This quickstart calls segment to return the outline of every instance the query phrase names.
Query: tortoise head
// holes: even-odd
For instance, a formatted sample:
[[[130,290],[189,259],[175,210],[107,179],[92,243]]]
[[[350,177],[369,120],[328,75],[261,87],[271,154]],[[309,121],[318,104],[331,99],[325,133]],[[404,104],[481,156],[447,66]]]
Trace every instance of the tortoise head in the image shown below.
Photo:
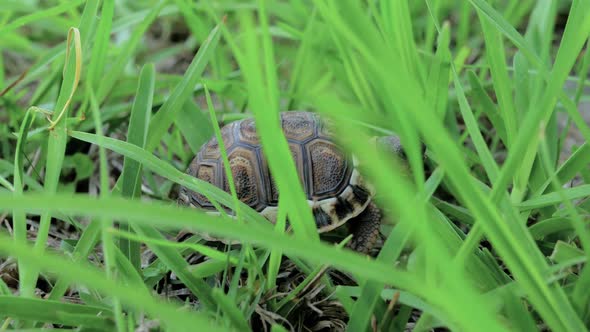
[[[375,140],[376,147],[379,152],[391,155],[392,156],[396,156],[402,160],[402,161],[407,162],[407,156],[405,151],[398,136],[393,135],[391,136],[384,136],[376,137]],[[421,154],[424,155],[425,151],[425,145],[421,142]]]
[[[399,136],[383,136],[379,137],[376,137],[375,140],[376,147],[379,152],[394,156],[396,156],[405,161],[407,160],[407,157],[400,140]]]

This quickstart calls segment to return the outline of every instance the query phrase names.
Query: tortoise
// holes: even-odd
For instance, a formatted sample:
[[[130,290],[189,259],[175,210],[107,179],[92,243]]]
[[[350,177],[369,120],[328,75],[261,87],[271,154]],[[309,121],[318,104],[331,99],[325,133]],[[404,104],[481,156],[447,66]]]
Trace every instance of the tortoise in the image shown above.
[[[359,162],[355,156],[345,152],[338,144],[330,130],[327,121],[315,113],[303,111],[289,111],[280,113],[281,124],[295,162],[298,174],[314,216],[317,228],[320,233],[330,231],[350,221],[349,231],[354,236],[347,246],[361,253],[367,253],[374,245],[379,236],[379,230],[382,218],[382,212],[373,201],[375,194],[374,188],[364,180],[359,171]],[[279,194],[263,154],[262,149],[256,130],[254,119],[248,118],[222,126],[221,134],[227,153],[238,198],[274,224],[277,217]],[[203,145],[190,164],[187,173],[226,191],[230,192],[217,139],[213,137]],[[202,195],[183,187],[179,191],[178,204],[215,212],[215,207]],[[395,136],[382,136],[373,139],[379,149],[405,157],[399,138]]]

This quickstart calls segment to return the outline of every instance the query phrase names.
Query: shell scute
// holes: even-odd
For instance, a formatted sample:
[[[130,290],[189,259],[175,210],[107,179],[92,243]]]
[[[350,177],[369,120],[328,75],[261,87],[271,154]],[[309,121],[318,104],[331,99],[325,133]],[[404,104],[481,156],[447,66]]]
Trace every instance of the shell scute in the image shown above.
[[[311,193],[313,198],[319,200],[338,195],[346,186],[350,177],[350,163],[345,153],[337,147],[334,143],[327,140],[319,139],[315,139],[307,144],[306,149],[309,155],[308,162],[311,174]]]
[[[254,119],[250,118],[241,121],[237,123],[239,130],[240,135],[239,140],[250,145],[255,146],[260,144],[260,142],[256,131],[256,127]]]
[[[221,158],[219,147],[219,143],[215,135],[201,148],[200,152],[204,160],[216,160]],[[226,150],[230,150],[235,140],[233,133],[233,126],[231,123],[230,125],[224,126],[221,130],[222,139],[226,149]]]
[[[287,139],[302,142],[311,138],[315,136],[317,124],[316,122],[316,118],[309,113],[305,112],[288,112],[294,114],[284,115],[281,117],[283,130]]]
[[[211,184],[216,185],[218,173],[217,175],[218,168],[216,163],[199,163],[195,169],[195,171],[192,175],[202,180]],[[213,207],[210,201],[203,195],[199,193],[193,193],[192,196],[195,201],[199,205],[203,207]]]

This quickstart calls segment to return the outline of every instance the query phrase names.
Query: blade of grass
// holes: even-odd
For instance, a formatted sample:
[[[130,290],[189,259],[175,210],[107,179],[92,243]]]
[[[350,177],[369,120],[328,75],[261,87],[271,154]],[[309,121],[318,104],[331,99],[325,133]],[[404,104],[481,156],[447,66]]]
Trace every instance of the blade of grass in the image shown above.
[[[35,321],[73,326],[89,326],[101,330],[111,330],[114,328],[112,312],[107,311],[101,307],[95,307],[88,305],[73,304],[56,301],[36,299],[12,296],[0,296],[0,308],[2,308],[2,315],[13,319]]]
[[[141,38],[156,18],[166,3],[166,1],[160,1],[149,13],[134,31],[129,40],[125,44],[114,64],[106,75],[100,75],[100,70],[103,65],[98,57],[96,63],[95,72],[92,73],[98,76],[92,78],[94,79],[100,79],[100,84],[97,89],[96,93],[99,104],[102,104],[115,85],[116,86],[115,82],[119,79],[124,70],[125,65],[128,63],[129,59],[138,46],[141,40]],[[99,40],[99,47],[107,48],[108,44],[106,40]],[[97,48],[96,52],[96,56],[104,56],[104,50]],[[101,33],[104,33],[108,31],[109,25],[106,21]],[[109,4],[108,10],[111,9]],[[110,12],[106,13],[110,16]]]
[[[571,219],[571,223],[579,237],[582,247],[586,249],[585,255],[587,260],[590,258],[590,238],[588,234],[586,225],[570,200],[567,199],[561,184],[555,177],[552,177],[552,183],[555,190],[560,197],[562,202],[565,206],[565,210],[567,210],[568,214]],[[582,319],[584,319],[588,313],[588,304],[590,303],[590,299],[586,296],[586,291],[590,285],[590,278],[588,266],[585,266],[583,271],[580,273],[580,277],[576,283],[572,295],[572,302]],[[550,174],[553,166],[549,153],[549,148],[543,139],[541,143],[542,160],[544,161],[544,165],[549,171]]]
[[[46,19],[50,17],[59,15],[71,9],[76,7],[85,2],[84,0],[79,0],[75,1],[65,2],[60,5],[51,7],[40,11],[36,11],[32,14],[20,17],[11,22],[0,27],[0,34],[3,34],[12,30],[16,29],[33,22],[37,22],[41,20]]]
[[[236,330],[241,331],[251,331],[250,327],[244,316],[233,300],[229,297],[219,288],[215,288],[212,292],[213,298],[219,306],[227,316],[229,320]]]
[[[155,149],[181,109],[188,99],[201,76],[219,41],[220,37],[220,25],[225,24],[222,22],[211,31],[207,39],[200,47],[188,68],[181,82],[175,87],[170,96],[155,115],[150,123],[149,134],[146,145],[148,151],[152,151]]]
[[[143,67],[141,71],[134,102],[131,111],[127,136],[127,141],[139,147],[144,148],[147,140],[147,131],[150,119],[153,99],[155,79],[155,68],[153,64],[148,64]],[[141,195],[141,179],[142,169],[141,164],[132,159],[125,158],[123,164],[123,170],[121,176],[121,196],[135,199]],[[128,241],[122,238],[119,242],[119,247],[124,254],[130,261],[137,271],[141,271],[141,261],[139,243]],[[129,225],[123,224],[122,229],[129,232],[131,229]]]
[[[531,63],[541,71],[545,71],[547,70],[545,66],[543,66],[542,60],[534,53],[533,49],[530,45],[509,22],[504,19],[501,14],[492,7],[489,3],[484,0],[468,0],[472,5],[480,16],[482,15],[510,40],[526,57]]]
[[[449,48],[450,38],[450,29],[448,24],[445,24],[442,31],[439,32],[438,39],[438,48],[430,66],[429,76],[427,79],[428,84],[431,88],[426,90],[426,99],[431,100],[433,104],[432,106],[436,111],[435,113],[443,119],[445,119],[448,99],[448,78],[450,73],[451,53]],[[431,3],[428,0],[427,4]]]
[[[562,198],[568,201],[576,199],[583,198],[590,196],[590,184],[587,184],[565,189],[563,191],[563,197],[561,197],[559,192],[551,192],[522,202],[518,206],[522,211],[532,209],[537,209],[539,208],[563,203]]]
[[[103,257],[107,278],[115,281],[119,280],[116,262],[115,263],[116,250],[112,235],[107,231],[113,224],[112,219],[106,219],[100,220],[102,227],[101,234]],[[109,178],[109,169],[108,169],[106,152],[104,147],[99,146],[99,171],[100,193],[100,197],[110,197]],[[94,123],[96,128],[98,141],[101,141],[104,137],[98,102],[92,90],[89,90],[90,101]],[[121,304],[116,298],[113,302],[116,326],[119,332],[124,332],[126,326]]]
[[[535,239],[539,240],[549,235],[556,233],[561,233],[565,231],[573,230],[570,219],[565,217],[556,217],[554,218],[545,219],[529,227],[530,232]]]
[[[553,30],[555,18],[557,14],[557,2],[545,1],[538,1],[529,19],[525,38],[532,46],[544,63],[550,63],[550,49],[553,44]],[[529,74],[530,66],[520,53],[515,56],[514,64],[515,68],[515,96],[521,99],[519,105],[522,110],[526,110],[530,104],[535,92],[542,88],[543,80],[540,76],[533,76]],[[518,174],[516,181],[521,175],[528,179],[528,183],[515,183],[517,189],[513,192],[524,192],[525,188],[534,192],[541,185],[548,176],[542,172],[545,170],[540,161],[535,155],[535,150],[531,150],[525,158],[536,159],[536,162],[526,161],[523,163],[524,167]],[[555,112],[546,120],[544,132],[551,154],[552,164],[556,164],[558,149],[557,121]],[[526,165],[532,164],[532,168],[529,172]]]
[[[241,220],[240,206],[230,162],[228,158],[227,152],[223,138],[218,124],[216,118],[215,111],[211,97],[208,88],[204,85],[206,100],[210,116],[210,120],[213,126],[213,130],[216,138],[219,145],[219,150],[221,154],[225,177],[226,177],[230,192],[234,201],[235,211],[235,215],[237,220]]]
[[[96,245],[98,241],[101,228],[100,222],[96,220],[92,220],[86,228],[85,228],[72,253],[72,262],[75,264],[86,259],[91,251]],[[67,280],[63,278],[59,278],[55,283],[48,297],[51,300],[56,300],[62,297],[67,290],[69,284]]]
[[[34,113],[30,108],[25,114],[21,124],[19,135],[15,151],[13,189],[15,195],[22,195],[24,186],[23,176],[24,172],[23,157],[25,153],[25,147],[27,143],[27,134],[34,119]],[[13,224],[14,240],[24,243],[27,243],[27,226],[26,215],[20,212],[15,212],[13,218]],[[21,296],[28,297],[34,297],[34,289],[30,283],[19,283],[19,289]],[[32,279],[31,271],[27,265],[19,261],[18,264],[20,278],[27,280]]]
[[[502,142],[506,145],[508,140],[507,137],[506,129],[501,116],[499,112],[489,96],[485,91],[481,82],[473,71],[469,70],[468,73],[469,82],[475,97],[478,100],[481,107],[488,118],[492,124]]]
[[[273,289],[277,286],[276,282],[280,269],[283,252],[279,250],[273,250],[270,254],[266,276],[267,280],[266,289],[269,290]],[[286,221],[287,213],[285,208],[283,204],[279,203],[277,216],[277,220],[275,226],[275,231],[280,234],[284,234],[286,229]]]
[[[503,121],[503,126],[506,130],[507,147],[510,148],[512,145],[517,133],[518,124],[518,120],[512,95],[513,86],[512,81],[509,77],[505,56],[505,50],[501,34],[486,20],[480,19],[481,26],[484,36],[486,47],[486,59],[490,66],[490,70],[495,93],[498,100],[498,109]]]
[[[158,243],[165,240],[164,236],[154,228],[140,224],[130,223],[134,231],[141,236],[158,240],[155,242],[151,242],[150,248],[160,260],[174,272],[178,277],[191,291],[199,300],[205,308],[210,309],[217,307],[211,294],[212,288],[202,280],[193,276],[189,270],[189,266],[186,260],[175,250],[166,246],[159,245]]]
[[[99,89],[102,78],[101,75],[104,71],[107,55],[114,14],[114,0],[107,0],[102,2],[101,14],[100,19],[94,40],[94,43],[91,52],[91,57],[88,65],[87,80],[94,89]]]
[[[576,105],[578,105],[584,92],[585,87],[588,74],[590,70],[590,52],[588,52],[588,45],[590,45],[590,37],[586,43],[586,51],[584,54],[582,64],[578,72],[578,84],[576,89],[575,98],[574,98]]]
[[[257,40],[251,17],[247,15],[241,15],[240,21],[245,31],[244,36],[245,48],[243,52],[234,47],[234,53],[243,72],[248,86],[249,98],[248,102],[254,114],[257,130],[270,171],[282,198],[288,202],[287,206],[289,219],[295,233],[313,240],[319,239],[315,223],[304,192],[302,186],[288,143],[281,129],[281,121],[279,113],[279,100],[276,67],[273,49],[269,31],[266,7],[263,1],[259,1],[258,6],[262,35],[261,40]],[[262,64],[259,59],[265,59]]]
[[[178,113],[176,117],[175,124],[181,132],[190,148],[191,152],[196,155],[203,144],[205,143],[213,136],[212,125],[207,117],[198,107],[195,103],[190,100],[187,100],[182,108]]]
[[[231,256],[226,253],[218,251],[208,246],[196,243],[178,242],[164,241],[156,239],[138,236],[134,233],[126,232],[113,228],[108,231],[116,236],[126,238],[132,241],[138,242],[153,243],[163,247],[169,247],[183,249],[190,248],[190,250],[200,253],[205,256],[224,262],[228,261],[233,264],[237,264],[237,261],[235,257]]]

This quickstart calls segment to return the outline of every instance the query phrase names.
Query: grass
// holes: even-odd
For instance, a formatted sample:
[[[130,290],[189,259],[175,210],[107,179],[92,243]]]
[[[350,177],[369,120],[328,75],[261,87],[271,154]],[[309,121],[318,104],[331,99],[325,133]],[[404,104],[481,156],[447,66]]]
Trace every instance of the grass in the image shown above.
[[[590,328],[590,308],[587,294],[590,272],[585,264],[590,256],[587,213],[590,188],[587,115],[590,25],[590,4],[587,0],[559,1],[352,1],[202,1],[4,1],[0,15],[0,330],[39,330],[43,328],[130,331],[141,327],[156,330],[350,331],[457,330],[521,331],[526,330],[582,331]],[[366,257],[342,248],[348,234],[340,230],[319,236],[278,121],[279,111],[309,110],[331,119],[341,146],[363,161],[363,174],[377,187],[376,201],[387,215],[379,245]],[[236,198],[234,184],[229,193],[184,173],[190,162],[205,141],[220,135],[220,126],[244,117],[254,117],[264,153],[281,195],[277,225],[273,225]],[[395,133],[402,137],[412,177],[404,173],[398,161],[367,148],[371,136]],[[175,204],[180,185],[201,193],[217,205],[235,210],[235,217],[211,215]],[[201,239],[202,232],[241,242],[231,246]],[[294,232],[283,232],[287,217]],[[229,171],[227,153],[223,153],[224,170]],[[420,143],[426,144],[426,158],[420,154]]]

